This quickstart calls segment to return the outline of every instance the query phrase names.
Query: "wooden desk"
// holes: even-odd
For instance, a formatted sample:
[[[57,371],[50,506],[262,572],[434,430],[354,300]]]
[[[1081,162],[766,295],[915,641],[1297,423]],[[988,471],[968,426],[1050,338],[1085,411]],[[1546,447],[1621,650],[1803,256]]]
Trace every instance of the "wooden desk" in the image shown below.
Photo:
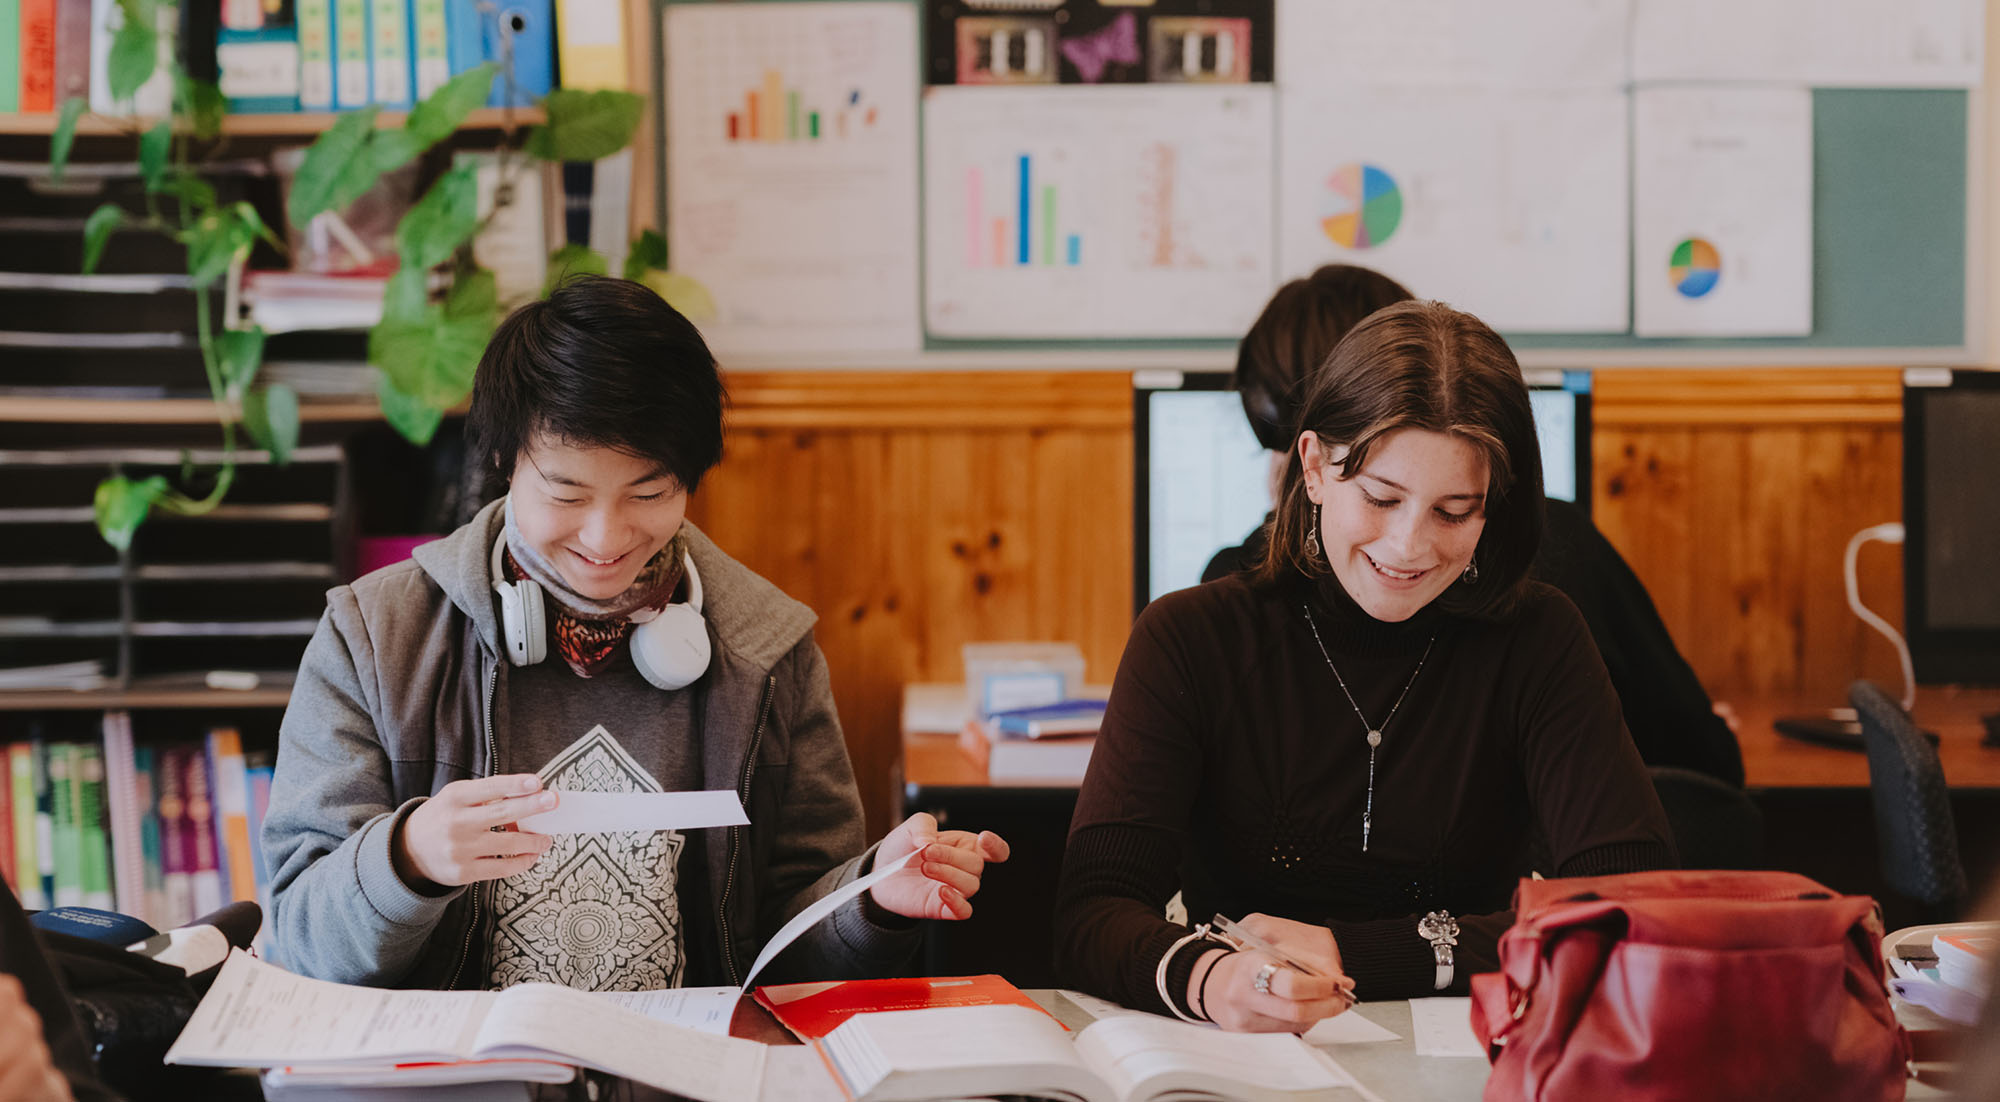
[[[1831,788],[1867,788],[1868,761],[1863,753],[1809,743],[1779,735],[1772,724],[1779,716],[1818,712],[1845,702],[1816,696],[1737,696],[1727,701],[1735,714],[1746,774],[1746,786],[1752,789]],[[1920,687],[1913,714],[1920,727],[1940,735],[1939,753],[1947,784],[1954,789],[2000,789],[2000,748],[1983,745],[1984,729],[1980,717],[2000,712],[2000,689],[1965,689],[1954,687]]]

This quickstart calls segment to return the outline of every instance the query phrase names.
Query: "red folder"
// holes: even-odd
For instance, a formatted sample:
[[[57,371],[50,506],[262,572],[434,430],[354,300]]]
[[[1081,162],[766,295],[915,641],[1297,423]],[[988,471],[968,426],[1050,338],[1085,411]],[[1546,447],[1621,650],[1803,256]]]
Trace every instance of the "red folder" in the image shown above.
[[[855,1014],[942,1007],[1011,1004],[1044,1010],[1022,991],[997,974],[968,977],[903,978],[811,983],[758,987],[753,998],[804,1042],[822,1038]]]

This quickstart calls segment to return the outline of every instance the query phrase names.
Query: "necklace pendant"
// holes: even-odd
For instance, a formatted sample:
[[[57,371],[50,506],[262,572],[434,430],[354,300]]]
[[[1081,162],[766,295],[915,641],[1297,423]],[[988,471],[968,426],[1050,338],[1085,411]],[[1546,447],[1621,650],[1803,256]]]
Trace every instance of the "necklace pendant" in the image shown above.
[[[1372,820],[1370,815],[1364,813],[1363,824],[1363,844],[1362,848],[1364,852],[1368,851],[1370,832],[1371,832]]]
[[[1367,731],[1365,736],[1367,744],[1371,749],[1378,747],[1382,741],[1382,732],[1378,729],[1372,729]]]

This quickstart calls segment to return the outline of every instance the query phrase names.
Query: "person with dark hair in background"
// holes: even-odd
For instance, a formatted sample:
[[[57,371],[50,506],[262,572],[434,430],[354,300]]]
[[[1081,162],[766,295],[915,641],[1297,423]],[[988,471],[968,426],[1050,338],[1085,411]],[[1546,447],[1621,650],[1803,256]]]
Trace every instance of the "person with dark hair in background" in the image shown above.
[[[1678,649],[1645,588],[1623,558],[1577,505],[1557,499],[1546,499],[1546,524],[1532,576],[1563,591],[1582,613],[1618,693],[1627,727],[1646,764],[1692,769],[1740,788],[1745,777],[1738,741]],[[1335,263],[1280,287],[1240,343],[1233,381],[1256,439],[1273,455],[1273,485],[1291,447],[1290,433],[1305,379],[1321,366],[1346,332],[1375,310],[1415,297],[1394,280],[1366,268]],[[1202,574],[1204,583],[1244,569],[1261,557],[1270,517],[1265,525],[1248,534],[1241,546],[1218,550]]]
[[[509,490],[459,530],[401,562],[337,588],[305,656],[284,720],[264,837],[272,879],[273,940],[279,962],[303,974],[348,983],[457,990],[545,980],[592,991],[737,984],[767,938],[801,909],[884,863],[920,854],[800,937],[766,973],[818,980],[879,974],[903,966],[918,944],[917,918],[965,918],[987,862],[1008,856],[999,836],[944,830],[919,813],[870,849],[812,612],[740,564],[684,519],[690,495],[722,457],[724,389],[713,358],[695,327],[639,282],[586,277],[514,313],[497,330],[476,372],[469,418],[469,461],[492,465]],[[697,832],[544,835],[512,825],[558,805],[562,790],[613,792],[733,790],[750,825]]]
[[[1527,389],[1510,349],[1480,320],[1439,303],[1408,301],[1379,310],[1353,328],[1306,383],[1265,552],[1251,571],[1163,596],[1141,612],[1125,648],[1073,818],[1055,911],[1057,969],[1072,986],[1128,1006],[1210,1020],[1232,1030],[1303,1030],[1357,998],[1390,999],[1465,991],[1472,973],[1494,970],[1512,891],[1533,847],[1545,847],[1551,876],[1605,875],[1671,866],[1676,859],[1664,811],[1620,718],[1618,701],[1580,615],[1561,593],[1528,577],[1543,527],[1541,459]],[[1253,934],[1319,974],[1292,969],[1279,956],[1166,922],[1161,908],[1180,889],[1189,917],[1238,916]]]

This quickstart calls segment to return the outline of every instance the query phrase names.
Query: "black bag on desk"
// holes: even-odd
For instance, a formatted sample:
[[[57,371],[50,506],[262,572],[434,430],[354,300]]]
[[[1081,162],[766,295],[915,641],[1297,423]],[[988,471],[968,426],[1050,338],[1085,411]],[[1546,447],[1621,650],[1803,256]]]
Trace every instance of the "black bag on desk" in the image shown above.
[[[95,1057],[99,1075],[108,1085],[132,1099],[186,1097],[191,1090],[213,1097],[216,1069],[165,1067],[161,1062],[219,971],[221,959],[209,964],[207,957],[191,962],[194,972],[120,945],[37,925],[50,961],[62,979]],[[238,901],[189,925],[215,927],[231,947],[247,947],[262,922],[257,904]],[[170,940],[165,935],[146,944]]]

